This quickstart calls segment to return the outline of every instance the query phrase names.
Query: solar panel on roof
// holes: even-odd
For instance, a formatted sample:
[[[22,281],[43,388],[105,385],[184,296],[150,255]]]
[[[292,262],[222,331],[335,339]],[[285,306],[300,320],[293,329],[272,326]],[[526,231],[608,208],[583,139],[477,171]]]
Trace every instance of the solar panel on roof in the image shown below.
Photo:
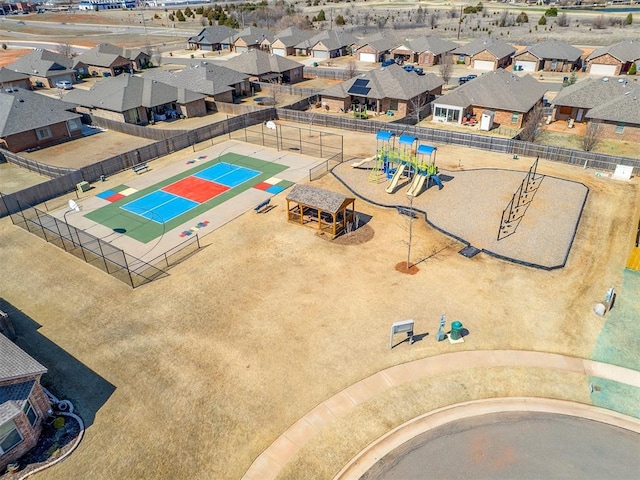
[[[367,87],[353,85],[348,91],[347,93],[357,95],[367,96],[371,89],[372,88]]]
[[[367,86],[369,82],[369,80],[367,79],[356,79],[353,85],[360,86]]]

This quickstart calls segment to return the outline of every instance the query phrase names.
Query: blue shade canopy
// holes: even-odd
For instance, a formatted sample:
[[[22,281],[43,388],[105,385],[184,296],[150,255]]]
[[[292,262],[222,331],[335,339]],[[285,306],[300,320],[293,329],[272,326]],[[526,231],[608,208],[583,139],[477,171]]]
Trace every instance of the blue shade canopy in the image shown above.
[[[394,138],[395,134],[389,131],[379,131],[376,136],[376,140],[389,141],[393,136]]]
[[[409,135],[401,135],[399,138],[399,143],[402,144],[407,144],[411,145],[412,144],[418,140],[417,138]]]
[[[436,149],[437,151],[437,147],[429,145],[419,145],[417,149],[417,154],[422,154],[431,155]]]

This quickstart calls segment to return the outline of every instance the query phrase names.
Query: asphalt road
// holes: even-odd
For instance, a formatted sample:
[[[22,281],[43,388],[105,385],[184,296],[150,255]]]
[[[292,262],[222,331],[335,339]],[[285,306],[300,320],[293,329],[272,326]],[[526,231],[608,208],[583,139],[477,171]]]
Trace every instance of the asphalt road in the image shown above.
[[[534,413],[501,413],[469,418],[422,434],[380,460],[361,480],[374,480],[463,479],[467,480],[498,479],[518,480],[563,479],[598,480],[640,480],[640,435],[623,429],[580,418],[554,414]]]

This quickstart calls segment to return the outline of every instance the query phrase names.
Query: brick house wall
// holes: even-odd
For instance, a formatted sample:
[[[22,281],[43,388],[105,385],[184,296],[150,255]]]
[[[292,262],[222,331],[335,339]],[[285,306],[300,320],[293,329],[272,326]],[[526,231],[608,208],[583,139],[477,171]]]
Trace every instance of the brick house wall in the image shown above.
[[[573,64],[565,60],[556,59],[555,69],[553,63],[553,59],[544,59],[542,69],[543,71],[566,72],[571,72],[573,68]]]
[[[37,420],[32,428],[26,415],[23,411],[13,419],[13,421],[23,438],[21,442],[4,455],[0,456],[0,472],[4,472],[7,465],[18,459],[36,445],[42,429],[42,421],[48,416],[47,412],[51,407],[50,403],[44,392],[40,383],[41,376],[38,376],[28,399],[37,414]],[[2,385],[7,385],[24,382],[30,380],[29,378],[23,378],[5,382]]]
[[[213,97],[213,101],[218,102],[233,103],[233,91],[227,91],[229,92],[225,92],[218,94],[217,94]]]
[[[440,55],[436,56],[431,52],[421,52],[418,56],[418,61],[416,62],[420,65],[431,66],[438,64],[441,56]]]
[[[194,101],[187,104],[178,105],[178,109],[180,110],[181,114],[188,118],[193,117],[205,116],[207,112],[206,103],[204,99]]]
[[[31,84],[29,79],[27,78],[28,79],[17,80],[9,82],[3,82],[2,85],[2,89],[11,87],[16,88],[21,88],[27,90],[31,90],[32,88]]]
[[[66,122],[61,122],[48,126],[51,132],[51,137],[43,140],[39,140],[35,130],[26,131],[14,135],[10,135],[2,139],[7,149],[15,153],[29,149],[39,147],[44,147],[61,141],[65,139],[81,135],[81,130],[78,130],[69,132]]]
[[[619,60],[607,53],[606,53],[589,61],[588,66],[587,73],[590,73],[592,64],[616,65],[616,69],[614,75],[619,75],[623,64]]]
[[[516,129],[522,128],[526,118],[526,114],[518,111],[518,121],[515,123],[512,122],[512,116],[513,112],[509,111],[499,110],[493,109],[489,109],[495,111],[494,123],[499,124],[504,127]],[[486,107],[472,106],[469,110],[475,117],[478,122],[479,122],[483,112],[488,109]]]
[[[640,142],[640,125],[631,125],[625,124],[622,133],[616,133],[617,124],[609,122],[599,122],[599,130],[601,138],[605,138],[631,142]]]
[[[477,60],[484,61],[489,61],[493,62],[493,68],[494,70],[498,68],[498,62],[495,56],[486,50],[483,51],[471,57],[471,63],[470,63],[473,67],[473,63]]]
[[[527,51],[528,52],[522,52],[524,53],[514,55],[513,60],[513,64],[515,65],[517,61],[521,61],[534,62],[536,63],[535,70],[536,71],[540,70],[541,68],[541,62],[539,58]]]
[[[338,98],[326,97],[323,96],[321,99],[322,102],[329,107],[329,111],[338,112],[342,109],[342,111],[347,112],[351,107],[351,103],[349,97],[342,99]]]
[[[110,74],[111,76],[115,76],[115,69],[124,69],[125,71],[134,70],[134,66],[130,60],[122,58],[115,61],[108,67],[104,67],[93,65],[87,65],[87,71],[89,75],[94,76],[102,76],[105,72]]]
[[[456,54],[452,54],[454,64],[463,64],[469,66],[471,63],[471,56],[467,55]]]
[[[303,80],[303,71],[304,67],[300,66],[287,71],[283,72],[285,83],[289,83],[293,84]]]
[[[378,60],[380,56],[380,53],[376,48],[369,44],[366,45],[362,47],[360,47],[357,51],[358,56],[358,60],[362,60],[361,59],[360,55],[369,53],[370,54],[376,54],[376,60]]]

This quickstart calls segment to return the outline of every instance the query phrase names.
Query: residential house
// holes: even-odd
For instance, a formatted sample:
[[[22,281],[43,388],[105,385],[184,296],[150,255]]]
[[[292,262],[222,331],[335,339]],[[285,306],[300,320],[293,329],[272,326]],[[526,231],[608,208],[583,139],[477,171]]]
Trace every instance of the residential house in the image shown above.
[[[74,66],[79,74],[90,76],[115,76],[125,73],[132,73],[146,68],[150,63],[150,56],[144,51],[140,49],[127,49],[106,43],[102,43],[84,52],[75,58]]]
[[[530,72],[540,71],[565,72],[570,72],[581,68],[581,59],[583,51],[564,42],[557,40],[551,39],[535,45],[529,46],[514,54],[512,62],[515,70]]]
[[[36,445],[42,429],[42,422],[50,413],[51,405],[40,383],[42,375],[46,373],[47,369],[6,337],[0,333],[0,472],[4,472],[7,465],[19,459]]]
[[[640,40],[627,40],[608,46],[597,48],[586,58],[587,73],[593,75],[614,76],[628,73],[634,63],[636,66],[636,74],[640,68]]]
[[[122,76],[108,78],[96,83],[91,89],[87,90],[76,89],[69,92],[66,98],[78,104],[76,111],[82,113],[127,123],[144,124],[158,120],[163,120],[167,118],[205,116],[206,110],[205,95],[182,88],[175,87],[150,78],[139,77],[131,75],[120,75]]]
[[[513,73],[501,69],[492,72],[488,72],[444,95],[433,102],[433,122],[463,124],[463,119],[472,118],[479,119],[485,110],[495,112],[494,122],[501,125],[515,129],[521,128],[534,108],[541,103],[547,87],[529,75],[519,76]]]
[[[245,74],[249,75],[251,81],[285,83],[289,84],[298,82],[303,79],[303,71],[304,65],[288,58],[277,55],[267,53],[260,50],[253,49],[224,61],[224,66]]]
[[[396,40],[388,36],[381,34],[377,34],[369,37],[362,41],[361,42],[356,51],[356,55],[359,61],[372,63],[383,62],[390,53],[391,49],[397,44]]]
[[[295,27],[290,27],[277,33],[273,41],[270,46],[270,50],[272,54],[283,56],[295,55],[296,51],[295,46],[311,37],[309,34]]]
[[[44,49],[35,49],[6,66],[9,69],[29,76],[32,87],[40,87],[53,88],[58,81],[69,81],[75,84],[76,78],[76,73],[73,67],[74,60],[69,58],[64,55]]]
[[[270,45],[274,39],[274,34],[267,30],[254,27],[249,27],[243,30],[242,30],[235,35],[232,49],[238,53],[248,52],[250,50],[257,49],[269,51]]]
[[[18,152],[34,148],[48,146],[81,135],[82,125],[80,115],[72,111],[76,105],[72,103],[36,93],[25,89],[12,88],[10,93],[7,88],[0,91],[0,144],[4,148],[13,152]]]
[[[506,67],[510,64],[512,55],[517,51],[514,47],[495,37],[485,37],[471,42],[452,51],[453,59],[454,63],[467,65],[474,69],[491,71]]]
[[[235,98],[247,95],[250,91],[249,76],[226,67],[206,61],[201,61],[180,71],[173,72],[159,69],[152,69],[145,71],[142,78],[149,78],[179,88],[184,88],[188,90],[206,95],[208,102],[220,102],[233,103]]]
[[[398,117],[405,117],[423,110],[427,103],[431,101],[435,96],[441,94],[443,82],[439,77],[431,73],[424,75],[418,75],[414,72],[408,72],[398,65],[394,64],[387,67],[375,69],[324,90],[320,93],[323,104],[331,111],[340,112],[349,112],[354,107],[360,110],[366,108],[368,112],[380,115],[388,112]]]
[[[416,63],[420,65],[431,66],[440,64],[445,55],[454,51],[459,45],[453,42],[433,36],[425,36],[410,40],[407,40],[400,44],[395,46],[391,51],[392,58],[397,59],[411,63]]]
[[[203,29],[195,36],[188,38],[188,45],[189,49],[199,49],[205,51],[231,51],[235,37],[238,33],[238,31],[224,26],[211,26]]]
[[[566,87],[561,90],[553,101],[554,112],[553,116],[554,120],[567,120],[572,119],[577,122],[597,123],[600,134],[603,137],[632,142],[640,142],[640,85],[624,78],[612,79],[606,78],[587,78],[575,84]]]
[[[32,88],[29,75],[23,73],[17,72],[8,68],[0,67],[0,86],[2,90],[16,88],[30,89]]]
[[[295,48],[298,55],[309,56],[320,59],[327,59],[334,58],[351,54],[353,47],[357,45],[358,41],[354,37],[347,33],[331,30],[323,31],[312,37],[296,45]]]

